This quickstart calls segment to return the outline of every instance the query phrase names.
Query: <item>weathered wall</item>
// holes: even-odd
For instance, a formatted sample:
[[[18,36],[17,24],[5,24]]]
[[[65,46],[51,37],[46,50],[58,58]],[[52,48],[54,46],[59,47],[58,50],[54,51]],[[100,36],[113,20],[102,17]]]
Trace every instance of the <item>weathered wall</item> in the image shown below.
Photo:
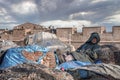
[[[113,29],[113,35],[114,41],[120,41],[120,26],[115,26],[111,29]]]
[[[73,34],[78,30],[75,28],[57,28],[56,30],[56,34],[58,38],[59,36],[59,39],[65,42],[69,40],[71,40],[72,33]]]
[[[91,33],[94,32],[98,32],[100,36],[101,40],[100,43],[101,45],[106,44],[112,44],[116,45],[116,43],[118,47],[120,44],[120,27],[118,26],[114,26],[112,30],[112,32],[106,32],[106,31],[105,27],[83,27],[82,32],[80,33],[75,33],[74,31],[74,34],[71,34],[70,38],[68,38],[70,34],[67,33],[72,33],[72,27],[71,30],[68,30],[67,28],[67,30],[63,28],[59,29],[59,32],[57,32],[57,35],[63,42],[72,44],[72,45],[76,47],[74,48],[77,48],[83,44],[83,43],[87,41],[90,36]]]
[[[12,33],[13,37],[15,37],[24,36],[25,34],[25,30],[23,29],[14,29],[13,31],[13,35]]]
[[[84,37],[85,36],[89,36],[89,34],[91,34],[93,32],[99,32],[97,33],[101,34],[105,31],[105,27],[98,26],[100,27],[83,27],[82,32]]]
[[[113,36],[112,32],[108,32],[110,33],[106,33],[100,34],[101,41],[113,41],[114,39],[113,40]]]
[[[0,39],[3,40],[9,40],[9,37],[10,35],[6,33],[2,33],[0,36]]]
[[[105,27],[100,27],[101,26],[97,27],[83,27],[82,32],[77,33],[79,32],[77,32],[77,28],[73,27],[75,28],[71,27],[65,28],[57,28],[56,30],[56,34],[59,39],[66,43],[71,44],[77,48],[83,44],[83,43],[87,41],[90,36],[91,33],[94,32],[98,32],[101,38],[100,44],[112,44],[116,45],[120,47],[120,26],[115,26],[112,28],[112,32],[106,32],[106,31]],[[8,39],[12,40],[16,42],[23,40],[26,35],[35,33],[43,31],[47,32],[51,32],[52,31],[48,28],[43,28],[42,26],[30,23],[25,23],[20,25],[19,25],[15,27],[14,28],[10,33],[8,31],[7,33],[5,32],[1,34],[0,33],[0,38],[1,40],[5,39],[3,40],[8,40]]]
[[[14,27],[14,29],[35,29],[44,28],[42,26],[35,24],[27,22],[27,23],[22,24]]]
[[[14,27],[12,31],[7,31],[5,32],[5,30],[3,31],[3,33],[0,34],[0,40],[11,40],[14,41],[14,42],[21,41],[21,40],[24,40],[25,36],[30,35],[30,34],[33,34],[38,32],[41,32],[41,31],[49,31],[49,29],[46,28],[44,28],[41,26],[40,25],[32,24],[32,23],[25,23]],[[7,33],[6,33],[7,32]]]

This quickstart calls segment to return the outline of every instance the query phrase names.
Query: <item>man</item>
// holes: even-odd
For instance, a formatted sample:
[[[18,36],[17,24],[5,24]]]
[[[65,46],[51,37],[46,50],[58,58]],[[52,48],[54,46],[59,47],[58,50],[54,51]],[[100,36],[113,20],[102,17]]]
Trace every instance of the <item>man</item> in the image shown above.
[[[97,32],[93,32],[92,34],[91,32],[91,35],[89,39],[81,46],[76,50],[76,52],[83,53],[87,54],[95,63],[97,61],[99,57],[98,58],[100,51],[101,53],[100,49],[100,45],[98,44],[100,41],[100,37],[98,33]]]

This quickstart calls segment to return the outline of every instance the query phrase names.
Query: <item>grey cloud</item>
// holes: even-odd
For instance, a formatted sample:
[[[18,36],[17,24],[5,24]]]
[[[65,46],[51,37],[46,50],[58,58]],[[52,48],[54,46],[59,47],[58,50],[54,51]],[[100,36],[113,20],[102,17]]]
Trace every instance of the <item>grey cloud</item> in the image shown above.
[[[20,23],[20,24],[25,22],[29,22],[38,23],[51,20],[68,20],[70,15],[81,12],[94,12],[94,14],[90,14],[83,16],[81,15],[74,18],[72,19],[79,20],[87,20],[92,22],[93,23],[99,23],[103,21],[104,21],[105,18],[109,16],[115,15],[117,11],[120,11],[120,4],[119,6],[120,0],[109,0],[103,1],[96,3],[92,3],[91,4],[92,0],[5,0],[0,3],[0,7],[2,7],[6,9],[9,13],[7,14],[9,15],[15,19],[16,21],[16,23]],[[14,4],[20,3],[24,1],[29,1],[33,2],[37,5],[38,13],[33,14],[21,15],[13,12],[10,7]],[[104,24],[106,25],[105,22]]]

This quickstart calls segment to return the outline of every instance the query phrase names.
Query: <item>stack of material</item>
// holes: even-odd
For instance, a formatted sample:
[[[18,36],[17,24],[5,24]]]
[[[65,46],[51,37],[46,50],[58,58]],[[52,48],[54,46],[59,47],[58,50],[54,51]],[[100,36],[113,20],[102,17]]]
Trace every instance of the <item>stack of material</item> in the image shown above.
[[[62,49],[71,51],[71,50],[75,48],[71,45],[66,44],[59,40],[56,35],[51,33],[45,32],[40,32],[32,35],[27,36],[24,41],[25,45],[32,44],[36,44],[47,48],[52,51],[56,50],[57,49]]]
[[[18,47],[18,45],[13,42],[9,40],[2,40],[4,41],[0,42],[0,65],[2,62],[3,58],[5,54],[3,53],[5,53],[7,49],[15,47]]]
[[[45,56],[41,62],[41,64],[42,64],[50,68],[55,68],[56,67],[56,63],[55,56],[53,52],[47,52],[46,56]]]
[[[27,46],[21,47],[11,48],[7,50],[1,64],[0,63],[0,68],[7,68],[13,66],[15,66],[19,64],[26,63],[33,63],[40,64],[41,61],[48,51],[49,50],[45,48],[37,45],[29,45]]]
[[[37,62],[37,61],[41,55],[42,57],[43,55],[43,53],[39,51],[32,52],[28,52],[24,50],[23,49],[22,53],[25,58],[32,61]]]
[[[115,64],[120,65],[120,51],[115,51],[117,52],[114,52]]]
[[[53,52],[47,52],[46,55],[45,54],[43,58],[41,58],[41,63],[39,64],[42,64],[50,68],[55,68],[56,66],[55,56]],[[28,52],[24,50],[22,52],[24,57],[26,57],[26,59],[36,62],[40,59],[39,58],[43,56],[43,53],[39,51],[32,52]]]
[[[103,62],[108,64],[109,63],[120,65],[120,58],[119,60],[120,54],[120,50],[116,47],[112,45],[102,45],[101,48],[101,54],[99,54],[99,57],[102,61]]]
[[[82,67],[80,67],[73,69],[68,70],[68,72],[72,74],[75,79],[76,80],[80,80],[78,79],[82,80],[120,80],[120,73],[119,75],[120,71],[120,66],[112,64],[92,64],[94,65],[89,65]],[[82,73],[81,75],[79,74]],[[82,76],[82,79],[81,78]]]
[[[17,45],[13,42],[9,40],[2,40],[4,41],[0,42],[0,51],[5,50],[6,50],[13,47],[17,47],[19,45]]]
[[[34,64],[22,64],[18,65],[14,67],[9,68],[4,70],[1,70],[0,75],[0,80],[74,80],[72,76],[68,73],[61,71],[51,69],[46,67],[42,65]]]

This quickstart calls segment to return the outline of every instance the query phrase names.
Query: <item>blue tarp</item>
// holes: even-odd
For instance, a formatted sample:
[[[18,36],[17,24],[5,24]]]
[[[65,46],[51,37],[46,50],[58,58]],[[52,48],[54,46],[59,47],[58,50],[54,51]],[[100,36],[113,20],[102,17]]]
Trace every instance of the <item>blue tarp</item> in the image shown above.
[[[28,63],[33,63],[40,64],[41,59],[45,56],[48,51],[48,49],[37,45],[27,45],[29,46],[20,47],[12,48],[8,49],[1,64],[0,67],[1,69],[6,68],[13,66],[16,66],[17,64]],[[22,54],[23,49],[24,50],[28,52],[32,52],[39,51],[43,52],[43,56],[40,57],[37,62],[34,62],[26,59]]]
[[[59,69],[64,68],[66,71],[68,69],[80,67],[80,66],[91,65],[93,63],[87,62],[75,61],[71,61],[63,63],[56,67],[56,69]]]
[[[78,67],[87,65],[91,65],[93,63],[88,62],[74,61],[71,61],[63,63],[56,67],[56,69],[60,69],[59,70],[63,68],[65,69],[63,70],[73,69]],[[88,72],[85,70],[79,70],[80,77],[82,78],[86,78],[88,76]]]

